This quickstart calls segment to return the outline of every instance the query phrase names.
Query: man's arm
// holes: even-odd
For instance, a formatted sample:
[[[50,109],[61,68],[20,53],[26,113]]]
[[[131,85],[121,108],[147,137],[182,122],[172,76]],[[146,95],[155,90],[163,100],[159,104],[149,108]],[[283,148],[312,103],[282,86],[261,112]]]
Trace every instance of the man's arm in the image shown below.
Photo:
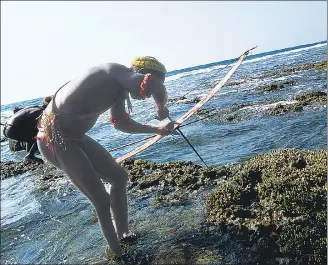
[[[150,133],[161,134],[161,127],[158,127],[149,125],[145,125],[137,122],[131,119],[125,109],[125,106],[124,101],[120,101],[118,102],[117,102],[111,107],[110,112],[111,117],[110,120],[113,124],[115,128],[123,132],[130,133]]]
[[[164,119],[169,117],[169,111],[167,107],[167,102],[168,98],[167,91],[165,86],[160,79],[156,78],[152,80],[151,81],[149,85],[149,89],[154,100],[157,106],[157,115],[159,120],[164,120]]]

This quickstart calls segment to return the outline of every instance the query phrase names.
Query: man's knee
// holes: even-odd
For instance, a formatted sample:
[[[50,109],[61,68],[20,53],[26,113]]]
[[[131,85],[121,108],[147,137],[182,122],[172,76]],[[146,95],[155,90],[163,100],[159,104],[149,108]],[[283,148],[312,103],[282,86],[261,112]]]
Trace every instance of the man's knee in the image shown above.
[[[89,199],[93,204],[96,209],[97,210],[107,208],[105,209],[109,209],[110,207],[110,195],[106,192],[100,192],[94,196],[91,196]]]

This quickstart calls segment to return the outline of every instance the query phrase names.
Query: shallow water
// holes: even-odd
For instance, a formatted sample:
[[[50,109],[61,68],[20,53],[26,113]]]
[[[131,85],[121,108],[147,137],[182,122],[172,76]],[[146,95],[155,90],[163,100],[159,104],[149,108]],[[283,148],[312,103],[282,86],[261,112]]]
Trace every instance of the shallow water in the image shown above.
[[[47,172],[38,172],[24,174],[1,181],[1,264],[23,264],[86,263],[103,259],[106,246],[98,224],[88,224],[93,215],[93,210],[87,199],[78,192],[66,178],[54,181],[50,190],[43,192],[38,191],[38,179]],[[241,162],[257,154],[280,148],[320,149],[327,148],[327,112],[325,106],[307,106],[304,111],[276,116],[263,115],[268,103],[259,103],[258,106],[247,107],[236,111],[240,118],[232,121],[212,120],[203,120],[181,129],[208,165],[221,165]],[[226,108],[233,105],[270,100],[290,102],[294,96],[304,91],[319,90],[326,90],[326,73],[322,71],[302,71],[278,78],[271,77],[259,78],[262,72],[276,70],[287,67],[327,59],[327,43],[301,48],[249,57],[228,82],[247,78],[247,82],[231,87],[224,87],[204,108]],[[141,257],[156,253],[160,255],[164,249],[176,248],[181,239],[186,243],[191,235],[203,240],[199,227],[204,218],[204,193],[195,194],[195,200],[190,204],[159,208],[154,208],[151,204],[151,199],[158,193],[154,193],[142,198],[129,197],[130,224],[141,236],[136,251]],[[222,68],[224,64],[201,69],[192,69],[187,72],[182,71],[168,77],[166,83],[170,97],[177,98],[192,90],[186,97],[190,99],[207,93],[210,89],[209,85],[217,82],[230,70],[231,66]],[[198,158],[180,136],[171,135],[134,157],[156,162],[177,161],[190,161],[202,165]],[[126,139],[128,134],[116,131],[108,122],[108,114],[104,113],[99,119],[95,127],[88,133],[108,149],[145,137],[147,135],[134,135]],[[239,256],[247,257],[247,251],[225,238],[216,244],[216,255],[225,255],[227,264],[234,264]],[[152,100],[133,102],[134,110],[132,117],[141,122],[160,123],[154,119],[155,109]],[[277,91],[263,93],[255,90],[256,87],[277,81],[297,79],[297,84]],[[194,105],[186,102],[179,102],[169,105],[172,119],[177,119]],[[1,146],[1,161],[21,161],[25,152],[10,153],[7,143],[3,142]],[[25,106],[39,103],[41,99],[2,106],[1,113],[2,122],[9,117],[14,105]],[[131,146],[111,153],[117,158],[136,147]],[[200,118],[195,115],[190,121]]]

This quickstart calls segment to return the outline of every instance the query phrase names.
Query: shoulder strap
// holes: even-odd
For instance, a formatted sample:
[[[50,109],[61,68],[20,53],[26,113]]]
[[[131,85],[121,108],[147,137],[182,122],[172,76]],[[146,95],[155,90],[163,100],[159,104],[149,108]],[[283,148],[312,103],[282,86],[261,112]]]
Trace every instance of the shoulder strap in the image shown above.
[[[55,102],[55,98],[57,94],[63,87],[67,85],[70,81],[67,82],[58,89],[55,93],[52,99],[52,108],[56,110],[57,110],[57,108]]]

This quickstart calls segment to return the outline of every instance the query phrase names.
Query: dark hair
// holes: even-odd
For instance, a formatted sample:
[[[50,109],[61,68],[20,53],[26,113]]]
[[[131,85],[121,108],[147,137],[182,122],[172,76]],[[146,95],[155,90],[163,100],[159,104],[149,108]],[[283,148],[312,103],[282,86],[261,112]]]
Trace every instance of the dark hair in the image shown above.
[[[42,102],[41,108],[44,109],[46,108],[53,98],[53,96],[48,96],[43,99],[43,104]]]
[[[22,109],[23,109],[23,108],[15,106],[13,110],[13,112],[14,114]]]

